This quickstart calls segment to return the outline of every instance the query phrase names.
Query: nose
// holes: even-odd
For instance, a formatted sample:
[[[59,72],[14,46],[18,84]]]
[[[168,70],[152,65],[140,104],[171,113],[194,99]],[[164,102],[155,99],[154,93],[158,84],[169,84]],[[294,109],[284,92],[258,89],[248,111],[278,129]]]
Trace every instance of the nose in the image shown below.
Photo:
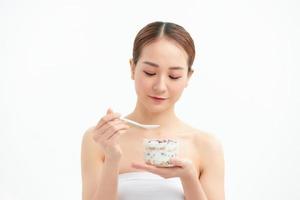
[[[157,80],[156,78],[154,85],[153,83],[153,89],[155,92],[160,94],[165,92],[167,89],[167,87],[166,82],[162,76],[158,77],[157,76]]]

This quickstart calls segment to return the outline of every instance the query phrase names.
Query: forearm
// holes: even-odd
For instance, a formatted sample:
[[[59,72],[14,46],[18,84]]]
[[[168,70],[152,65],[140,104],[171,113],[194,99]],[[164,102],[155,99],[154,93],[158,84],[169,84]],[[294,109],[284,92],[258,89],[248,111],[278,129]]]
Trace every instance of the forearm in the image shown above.
[[[207,200],[207,197],[200,182],[197,178],[198,177],[190,177],[188,178],[181,178],[181,180],[184,192],[185,198],[185,200]]]
[[[117,200],[118,196],[117,191],[118,181],[119,165],[119,161],[105,160],[104,163],[101,173],[96,191],[93,197],[93,200]]]

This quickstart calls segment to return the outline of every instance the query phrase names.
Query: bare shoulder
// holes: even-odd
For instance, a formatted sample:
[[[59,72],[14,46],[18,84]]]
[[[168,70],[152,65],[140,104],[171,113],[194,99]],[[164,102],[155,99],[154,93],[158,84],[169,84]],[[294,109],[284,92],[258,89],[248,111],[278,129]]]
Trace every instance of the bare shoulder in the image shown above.
[[[81,149],[82,153],[82,159],[85,159],[85,157],[94,157],[103,158],[102,152],[101,151],[99,147],[95,142],[93,138],[94,134],[94,131],[95,127],[89,127],[85,132],[82,139],[82,145]]]
[[[222,144],[221,140],[214,134],[209,132],[197,129],[192,128],[190,132],[192,140],[193,141],[198,160],[200,172],[202,174],[205,170],[207,173],[208,169],[212,170],[217,167],[218,168],[222,169],[224,165],[223,147]]]
[[[197,146],[200,146],[204,148],[206,152],[222,152],[223,150],[222,142],[221,141],[215,134],[211,133],[196,129],[195,128],[193,132],[194,134],[194,140]]]
[[[93,145],[94,141],[93,140],[93,132],[95,128],[96,127],[91,127],[87,129],[83,135],[82,140],[82,148],[86,147],[87,146]]]
[[[221,141],[215,134],[205,131],[193,128],[194,127],[188,126],[188,132],[189,136],[194,144],[195,148],[195,150],[199,156],[201,161],[201,162],[209,160],[214,157],[222,157],[223,155],[223,146]]]
[[[223,146],[221,141],[215,134],[199,130],[194,129],[193,133],[194,143],[196,147],[196,151],[197,151],[199,156],[199,160],[201,164],[201,172],[208,169],[212,169],[217,166],[221,168],[223,168],[224,164],[224,159]]]
[[[83,141],[87,141],[88,139],[88,141],[93,139],[93,133],[95,129],[95,126],[91,126],[93,127],[89,127],[85,132],[83,135]]]

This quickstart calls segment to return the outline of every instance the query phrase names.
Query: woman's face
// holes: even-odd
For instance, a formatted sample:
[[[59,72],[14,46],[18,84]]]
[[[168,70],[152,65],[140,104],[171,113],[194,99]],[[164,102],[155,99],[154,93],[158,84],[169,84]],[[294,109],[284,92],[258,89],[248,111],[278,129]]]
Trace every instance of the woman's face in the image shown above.
[[[138,102],[143,104],[145,108],[151,112],[160,112],[171,108],[179,98],[187,85],[189,78],[192,73],[188,73],[188,64],[187,66],[188,56],[184,49],[179,46],[175,41],[164,38],[161,38],[144,47],[141,53],[141,55],[135,66],[131,60],[132,75],[132,79],[135,80],[135,87],[138,99]]]

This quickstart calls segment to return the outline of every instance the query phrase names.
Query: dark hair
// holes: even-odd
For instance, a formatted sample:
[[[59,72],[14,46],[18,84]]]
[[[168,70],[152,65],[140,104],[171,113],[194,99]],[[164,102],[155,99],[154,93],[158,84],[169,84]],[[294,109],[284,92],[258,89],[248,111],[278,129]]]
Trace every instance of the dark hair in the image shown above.
[[[161,37],[166,37],[173,40],[179,44],[186,52],[188,56],[188,71],[192,71],[191,67],[193,63],[195,56],[195,48],[193,40],[189,33],[181,26],[174,23],[157,21],[158,22],[153,22],[147,25],[140,30],[136,36],[135,41],[134,39],[133,54],[133,61],[135,65],[140,57],[143,47],[144,47],[157,39]]]

